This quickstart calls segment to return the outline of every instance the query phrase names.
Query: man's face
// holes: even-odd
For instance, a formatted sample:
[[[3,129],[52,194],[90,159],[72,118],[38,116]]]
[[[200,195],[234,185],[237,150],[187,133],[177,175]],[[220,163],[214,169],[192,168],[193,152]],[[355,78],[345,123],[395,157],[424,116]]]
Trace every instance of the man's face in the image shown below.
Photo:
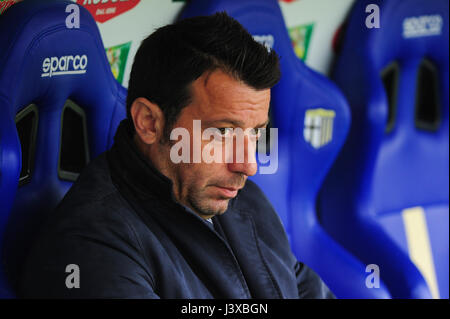
[[[210,139],[201,141],[201,149],[211,142],[222,145],[222,160],[218,162],[205,163],[202,157],[201,163],[193,163],[194,149],[193,145],[194,129],[193,120],[201,120],[201,132],[208,128],[217,128],[224,134],[226,128],[241,128],[241,130],[263,128],[267,126],[270,97],[270,89],[256,90],[220,71],[216,70],[197,79],[192,85],[192,102],[187,107],[183,108],[173,128],[178,127],[188,129],[190,136],[190,163],[174,163],[170,157],[168,148],[163,153],[167,161],[162,172],[173,180],[174,186],[174,193],[178,201],[191,208],[203,217],[208,218],[225,212],[229,202],[245,184],[247,177],[256,174],[257,166],[255,158],[256,152],[256,135],[244,134],[243,143],[239,143],[225,132],[223,139],[220,135]],[[232,147],[232,158],[226,158],[225,146]],[[236,159],[237,152],[242,152],[244,156],[244,161]],[[178,141],[174,140],[164,146],[169,148]],[[228,136],[228,142],[225,142],[225,136]]]

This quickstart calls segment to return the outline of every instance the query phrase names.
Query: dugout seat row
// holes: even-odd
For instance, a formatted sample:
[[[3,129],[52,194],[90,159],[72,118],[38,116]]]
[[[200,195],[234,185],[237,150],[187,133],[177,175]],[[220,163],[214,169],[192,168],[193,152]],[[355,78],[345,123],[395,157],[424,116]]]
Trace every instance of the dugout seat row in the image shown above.
[[[69,4],[74,5],[72,1],[24,1],[14,5],[0,16],[0,250],[1,257],[0,270],[0,298],[14,297],[18,273],[40,225],[65,194],[87,162],[111,146],[117,125],[125,116],[126,90],[113,78],[96,23],[88,11],[79,5],[80,28],[68,28],[65,21],[68,16],[66,9]]]

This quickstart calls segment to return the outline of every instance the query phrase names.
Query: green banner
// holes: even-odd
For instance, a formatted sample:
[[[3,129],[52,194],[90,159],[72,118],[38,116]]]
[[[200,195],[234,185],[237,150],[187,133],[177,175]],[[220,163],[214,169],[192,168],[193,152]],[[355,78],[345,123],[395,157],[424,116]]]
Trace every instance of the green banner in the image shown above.
[[[111,70],[114,76],[118,82],[122,84],[123,79],[129,51],[130,50],[131,42],[125,43],[104,49],[106,50],[107,57],[110,64]]]
[[[302,25],[294,27],[288,29],[294,51],[299,58],[306,61],[310,40],[313,32],[314,24],[311,24]]]

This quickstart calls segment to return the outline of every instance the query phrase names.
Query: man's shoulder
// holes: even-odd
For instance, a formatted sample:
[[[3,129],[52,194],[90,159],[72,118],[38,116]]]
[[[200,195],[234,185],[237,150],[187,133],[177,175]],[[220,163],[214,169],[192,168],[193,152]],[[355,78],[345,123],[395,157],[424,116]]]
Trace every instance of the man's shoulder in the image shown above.
[[[118,192],[112,181],[108,163],[106,153],[102,153],[87,165],[61,202],[66,206],[74,206],[87,203],[96,205],[95,204],[109,196]]]
[[[50,215],[35,241],[22,271],[21,295],[34,297],[63,296],[70,295],[64,285],[64,270],[66,266],[73,263],[77,265],[83,270],[85,275],[84,286],[92,288],[92,293],[108,294],[115,295],[113,291],[98,292],[96,283],[102,283],[107,276],[102,273],[121,274],[120,264],[125,269],[133,269],[135,262],[142,270],[147,261],[143,252],[140,234],[143,228],[142,222],[117,189],[111,179],[107,160],[104,153],[88,165],[60,203]],[[85,289],[85,296],[90,296],[91,292]],[[43,282],[47,282],[45,287],[41,287]]]
[[[108,163],[105,152],[95,159],[87,166],[56,208],[50,215],[46,226],[49,233],[57,233],[69,235],[72,233],[94,233],[109,228],[111,229],[115,227],[116,231],[132,233],[133,226],[140,222],[128,203],[120,193],[112,181]]]

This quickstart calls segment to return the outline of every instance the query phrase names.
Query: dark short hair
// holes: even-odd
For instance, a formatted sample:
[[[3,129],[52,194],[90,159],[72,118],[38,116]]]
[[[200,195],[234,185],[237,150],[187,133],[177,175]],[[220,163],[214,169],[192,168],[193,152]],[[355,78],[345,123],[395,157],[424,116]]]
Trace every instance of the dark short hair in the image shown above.
[[[181,109],[191,103],[190,87],[192,83],[204,73],[220,69],[236,79],[255,89],[260,90],[273,87],[280,79],[279,59],[276,53],[254,40],[251,34],[238,22],[229,16],[224,11],[210,16],[202,16],[185,19],[158,29],[145,39],[141,44],[135,56],[129,81],[127,101],[127,117],[131,119],[130,108],[136,98],[143,97],[156,104],[161,108],[165,118],[165,137],[169,137],[172,126],[176,121]]]

